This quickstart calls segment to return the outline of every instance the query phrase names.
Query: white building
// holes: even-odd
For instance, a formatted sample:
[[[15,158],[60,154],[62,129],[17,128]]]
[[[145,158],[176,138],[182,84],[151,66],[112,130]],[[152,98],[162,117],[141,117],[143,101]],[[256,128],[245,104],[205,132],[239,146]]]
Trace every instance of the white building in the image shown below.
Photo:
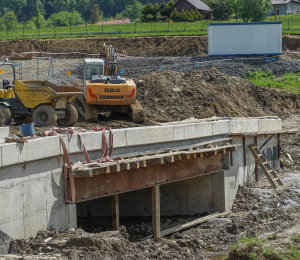
[[[292,13],[294,14],[298,12],[299,10],[300,5],[300,1],[298,0],[272,0],[272,4],[273,8],[269,15],[275,15],[275,8],[277,12],[277,15],[291,14]]]

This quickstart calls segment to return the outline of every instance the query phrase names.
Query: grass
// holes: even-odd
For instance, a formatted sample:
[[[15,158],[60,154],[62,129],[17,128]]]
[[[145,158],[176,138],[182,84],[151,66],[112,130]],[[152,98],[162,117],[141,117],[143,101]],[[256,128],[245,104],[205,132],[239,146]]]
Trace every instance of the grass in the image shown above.
[[[233,244],[231,250],[235,250],[239,247],[237,246],[242,243],[247,245],[241,250],[248,251],[248,259],[254,260],[257,259],[261,259],[261,257],[264,257],[264,259],[277,259],[296,260],[300,259],[300,251],[291,244],[293,243],[289,243],[287,247],[285,248],[289,250],[289,253],[284,255],[280,253],[271,246],[264,245],[262,245],[266,243],[266,240],[260,240],[255,237],[242,237],[242,238],[237,241],[237,242]],[[268,240],[275,240],[279,238],[279,237],[275,231],[274,235],[269,236]],[[300,243],[300,236],[297,236],[292,239],[295,243]]]
[[[172,36],[176,35],[180,36],[191,35],[207,35],[207,27],[209,23],[237,23],[244,22],[238,18],[237,22],[234,18],[230,20],[222,21],[209,21],[211,20],[197,21],[192,23],[188,22],[172,22],[137,23],[113,25],[85,25],[58,27],[50,27],[37,29],[37,28],[30,29],[24,28],[9,30],[0,30],[0,40],[24,39],[57,38],[89,37],[94,36],[108,36],[131,37],[156,36],[165,36],[169,35]],[[300,34],[300,14],[293,14],[289,15],[282,15],[277,17],[277,20],[282,22],[283,34]],[[274,16],[266,18],[266,22],[274,21],[275,20]]]
[[[267,72],[260,72],[260,70],[256,71],[258,72],[253,72],[249,74],[248,80],[254,83],[259,86],[273,88],[278,88],[288,92],[291,92],[295,94],[300,94],[300,73],[294,74],[296,73],[287,73],[282,76],[279,78],[274,78],[271,71],[266,73]]]

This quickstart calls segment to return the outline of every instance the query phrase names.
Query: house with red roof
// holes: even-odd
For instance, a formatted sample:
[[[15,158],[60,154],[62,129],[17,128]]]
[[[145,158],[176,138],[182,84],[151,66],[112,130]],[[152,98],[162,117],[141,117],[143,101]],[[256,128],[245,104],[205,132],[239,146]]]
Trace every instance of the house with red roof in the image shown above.
[[[131,23],[133,22],[129,19],[125,19],[121,20],[115,20],[109,21],[97,22],[96,25],[103,25],[101,24],[106,25],[111,25],[122,24],[126,24]]]

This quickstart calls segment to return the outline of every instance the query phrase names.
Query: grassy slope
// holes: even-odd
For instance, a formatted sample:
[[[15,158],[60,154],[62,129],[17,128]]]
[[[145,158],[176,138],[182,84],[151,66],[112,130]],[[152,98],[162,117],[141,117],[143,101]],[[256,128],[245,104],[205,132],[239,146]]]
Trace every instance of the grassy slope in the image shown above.
[[[296,74],[292,73],[287,73],[282,76],[279,78],[274,78],[274,76],[272,76],[271,72],[267,73],[255,72],[251,73],[250,74],[248,80],[252,81],[254,83],[259,86],[265,87],[278,88],[285,91],[294,93],[295,94],[300,94],[300,73]]]

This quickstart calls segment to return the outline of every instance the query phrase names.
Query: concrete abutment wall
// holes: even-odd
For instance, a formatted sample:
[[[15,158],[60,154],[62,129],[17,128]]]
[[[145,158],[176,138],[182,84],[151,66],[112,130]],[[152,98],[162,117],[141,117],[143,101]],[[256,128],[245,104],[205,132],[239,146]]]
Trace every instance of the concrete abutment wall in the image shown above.
[[[8,244],[11,239],[25,238],[36,235],[37,231],[51,227],[60,230],[68,226],[76,226],[77,215],[85,218],[89,208],[93,217],[110,216],[110,198],[104,198],[67,206],[64,201],[64,190],[62,168],[64,161],[59,137],[55,136],[34,139],[22,144],[20,143],[0,144],[0,249],[5,252]],[[240,145],[237,152],[233,152],[233,166],[230,166],[228,155],[224,155],[222,159],[224,172],[217,173],[163,185],[161,187],[161,215],[188,215],[230,210],[234,200],[238,185],[248,185],[255,180],[254,170],[255,166],[254,159],[248,150],[246,154],[246,168],[243,164],[243,149]],[[281,130],[281,120],[275,119],[245,119],[243,120],[226,120],[189,124],[121,129],[113,130],[114,138],[114,155],[168,148],[183,146],[225,137],[230,133],[250,133]],[[121,216],[144,216],[151,215],[151,196],[148,188],[137,191],[126,193],[120,195],[120,210]],[[99,159],[101,154],[102,138],[102,132],[87,132],[81,134],[91,159]],[[76,135],[63,135],[72,162],[84,161],[79,140]],[[274,168],[279,165],[278,158],[277,138],[273,137],[263,150]],[[233,137],[233,143],[242,144],[242,137]],[[258,136],[258,146],[267,139],[263,136]],[[253,137],[246,137],[246,144],[253,142]]]

